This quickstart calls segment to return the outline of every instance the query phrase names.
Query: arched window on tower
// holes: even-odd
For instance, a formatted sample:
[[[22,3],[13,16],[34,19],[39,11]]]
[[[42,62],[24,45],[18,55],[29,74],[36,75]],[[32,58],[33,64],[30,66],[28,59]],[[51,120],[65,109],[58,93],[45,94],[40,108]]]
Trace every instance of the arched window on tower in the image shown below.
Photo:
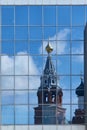
[[[48,101],[48,95],[47,93],[45,99],[46,97],[46,104]]]
[[[55,95],[52,95],[52,101],[54,104],[55,100]]]

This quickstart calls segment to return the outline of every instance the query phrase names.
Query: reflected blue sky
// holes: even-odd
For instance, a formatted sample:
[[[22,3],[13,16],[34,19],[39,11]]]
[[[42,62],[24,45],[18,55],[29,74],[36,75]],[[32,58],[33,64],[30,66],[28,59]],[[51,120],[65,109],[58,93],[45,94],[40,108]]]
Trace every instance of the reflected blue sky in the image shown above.
[[[34,124],[34,108],[37,104],[37,97],[36,92],[40,84],[40,77],[43,71],[47,55],[45,49],[46,43],[47,45],[49,39],[54,49],[52,56],[53,61],[57,73],[60,78],[59,82],[60,86],[64,89],[64,97],[63,106],[67,109],[66,114],[67,120],[71,120],[71,113],[73,115],[75,110],[78,106],[75,104],[72,108],[72,113],[71,111],[70,100],[70,89],[74,89],[80,84],[80,77],[81,71],[84,72],[84,63],[83,58],[84,50],[83,52],[84,34],[84,27],[87,20],[87,6],[1,6],[1,35],[1,63],[2,81],[1,86],[4,91],[2,94],[2,104],[4,104],[2,107],[2,124],[14,124],[14,122],[17,124]],[[75,94],[75,90],[72,93],[72,98],[73,96],[77,99]],[[5,90],[10,89],[9,93]],[[78,102],[73,101],[72,100],[73,104]],[[15,94],[14,93],[14,88],[16,89]],[[15,80],[14,78],[12,75],[15,75]],[[6,77],[7,74],[10,78]],[[16,105],[14,107],[14,101]],[[15,110],[15,116],[13,115]],[[15,66],[15,71],[13,70]],[[25,89],[25,91],[22,90]],[[30,104],[30,106],[27,105]],[[15,82],[15,87],[14,85]]]

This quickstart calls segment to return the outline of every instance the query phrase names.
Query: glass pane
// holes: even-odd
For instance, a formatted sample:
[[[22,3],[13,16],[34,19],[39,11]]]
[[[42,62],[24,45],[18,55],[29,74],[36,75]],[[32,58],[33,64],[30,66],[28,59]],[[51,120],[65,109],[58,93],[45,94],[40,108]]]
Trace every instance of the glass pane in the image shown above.
[[[42,41],[30,41],[29,44],[29,54],[34,55],[36,54],[37,55],[41,54],[42,50]]]
[[[14,41],[2,41],[2,46],[1,44],[2,49],[1,47],[2,53],[2,54],[13,55],[14,55]]]
[[[83,109],[81,112],[78,108],[78,105],[72,105],[72,124],[80,124],[78,123],[82,124],[81,121],[84,121],[82,113],[83,113]],[[79,114],[77,117],[78,112]],[[80,113],[81,113],[81,114],[80,115]],[[76,119],[76,120],[75,121],[75,119]],[[80,119],[81,119],[81,120],[80,121]]]
[[[29,89],[33,90],[37,90],[40,85],[40,76],[29,76]]]
[[[81,81],[81,74],[82,76],[81,71],[79,76],[72,76],[72,89],[75,89],[80,85]],[[84,76],[83,75],[83,77],[84,77]]]
[[[15,107],[15,123],[18,124],[23,124],[21,125],[25,124],[28,124],[28,106],[24,105],[26,106],[20,105],[16,106]]]
[[[32,25],[42,25],[42,6],[30,6],[29,9],[29,24]],[[38,15],[38,19],[37,17]]]
[[[57,69],[59,76],[61,74],[65,75],[66,73],[66,75],[69,74],[70,74],[70,56],[67,56],[63,55],[65,56],[58,56],[57,59],[58,60],[57,65]]]
[[[30,105],[34,105],[38,103],[37,90],[30,90],[29,93],[29,103]]]
[[[19,27],[15,27],[15,39],[18,40],[28,40],[28,27],[18,26]]]
[[[28,76],[15,76],[15,89],[28,89]]]
[[[59,86],[63,89],[68,90],[66,89],[70,89],[70,76],[59,76],[58,74],[59,79],[58,83],[59,81]]]
[[[71,18],[71,6],[58,6],[57,9],[57,24],[60,25],[69,25],[70,26],[71,22],[70,24],[71,20],[70,22]]]
[[[84,54],[84,48],[83,41],[72,41],[72,54]]]
[[[26,90],[22,91],[15,91],[15,104],[23,104],[21,105],[25,104],[28,104],[28,91],[24,91]]]
[[[63,109],[64,107],[66,109],[65,116],[65,120],[66,124],[72,123],[71,122],[72,118],[71,117],[71,105],[63,105]],[[68,124],[68,126],[69,126],[69,125]]]
[[[56,6],[43,6],[43,13],[44,21],[44,25],[55,25],[56,23]]]
[[[18,25],[28,25],[28,7],[26,6],[15,6],[15,24]]]
[[[42,27],[30,27],[30,40],[41,40],[42,38]]]
[[[18,75],[28,75],[28,56],[22,56],[24,55],[17,56],[19,55],[16,56],[15,57],[15,74]]]
[[[83,55],[79,56],[72,56],[72,74],[79,74],[80,76],[81,72],[84,72],[84,60]]]
[[[72,6],[72,25],[78,25],[76,26],[83,25],[84,25],[85,21],[85,10],[84,6]]]
[[[82,27],[73,27],[71,31],[72,31],[72,40],[84,40],[84,32],[83,34],[84,30],[83,32],[84,28]]]
[[[1,36],[2,40],[14,40],[14,27],[12,26],[13,27],[9,26],[2,26],[1,29],[2,27]]]
[[[14,77],[12,76],[1,76],[1,88],[5,90],[7,89],[11,90],[9,89],[14,89]]]
[[[71,34],[70,36],[71,32],[69,27],[58,27],[57,30],[57,40],[61,41],[65,40],[63,41],[70,40],[71,40]]]
[[[28,50],[28,41],[16,41],[15,44],[15,53],[25,52],[22,54],[27,54]]]
[[[14,103],[14,91],[2,91],[2,97],[1,101],[2,99],[2,104],[13,105]]]
[[[44,39],[46,39],[46,40],[50,38],[50,39],[55,40],[56,40],[56,27],[47,27],[49,26],[43,28],[44,34]]]
[[[2,18],[1,17],[2,22],[1,20],[2,25],[14,25],[14,6],[2,6],[1,10],[2,14],[1,16]]]
[[[2,124],[3,124],[6,125],[4,124],[9,125],[14,124],[14,106],[8,105],[10,106],[2,106]]]
[[[41,75],[42,74],[43,66],[43,57],[41,56],[31,56],[33,57],[29,56],[29,75]]]
[[[57,41],[57,54],[70,54],[70,41]]]
[[[77,105],[78,103],[78,98],[76,94],[76,90],[73,90],[71,91],[72,95],[72,104]],[[74,97],[74,98],[73,99],[73,97]]]
[[[13,57],[7,56],[1,56],[1,74],[4,75],[13,75],[14,73],[14,57],[12,56]]]
[[[70,90],[63,90],[63,98],[62,96],[63,100],[63,104],[70,104],[71,100],[70,95],[70,93],[71,95]]]
[[[34,113],[35,115],[34,110],[37,106],[38,105],[36,105],[29,105],[29,124],[34,124]]]

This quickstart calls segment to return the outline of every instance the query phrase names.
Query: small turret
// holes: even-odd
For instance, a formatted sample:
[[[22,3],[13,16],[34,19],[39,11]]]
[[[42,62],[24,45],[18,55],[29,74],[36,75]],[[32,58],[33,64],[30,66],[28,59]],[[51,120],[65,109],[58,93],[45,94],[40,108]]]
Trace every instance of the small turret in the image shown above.
[[[72,120],[72,123],[75,124],[79,124],[84,123],[84,118],[85,120],[84,115],[85,115],[84,106],[84,84],[82,74],[81,77],[81,81],[80,85],[76,88],[76,94],[78,98],[78,107],[75,111],[75,113],[74,111],[75,115]]]
[[[76,93],[78,97],[83,96],[84,96],[84,83],[82,77],[81,79],[81,83],[80,84],[76,89]]]

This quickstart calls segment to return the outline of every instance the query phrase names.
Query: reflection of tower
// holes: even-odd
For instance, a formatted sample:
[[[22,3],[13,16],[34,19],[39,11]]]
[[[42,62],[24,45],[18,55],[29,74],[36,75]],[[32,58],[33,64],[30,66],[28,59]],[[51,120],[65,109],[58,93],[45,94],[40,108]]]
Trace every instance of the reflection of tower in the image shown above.
[[[58,123],[61,124],[65,123],[65,110],[67,109],[63,108],[62,107],[62,99],[63,93],[61,88],[59,87],[57,82],[58,78],[56,73],[55,70],[54,66],[51,60],[51,56],[50,54],[53,50],[53,49],[49,43],[48,44],[46,48],[47,53],[48,51],[48,56],[46,62],[43,74],[41,77],[41,82],[40,87],[39,87],[37,92],[38,100],[38,107],[34,108],[35,110],[35,120],[34,118],[35,124],[54,124]]]
[[[83,79],[81,76],[81,81],[80,85],[76,88],[76,93],[78,97],[78,109],[75,110],[75,115],[72,120],[72,123],[77,124],[85,123],[84,122],[84,84]]]

